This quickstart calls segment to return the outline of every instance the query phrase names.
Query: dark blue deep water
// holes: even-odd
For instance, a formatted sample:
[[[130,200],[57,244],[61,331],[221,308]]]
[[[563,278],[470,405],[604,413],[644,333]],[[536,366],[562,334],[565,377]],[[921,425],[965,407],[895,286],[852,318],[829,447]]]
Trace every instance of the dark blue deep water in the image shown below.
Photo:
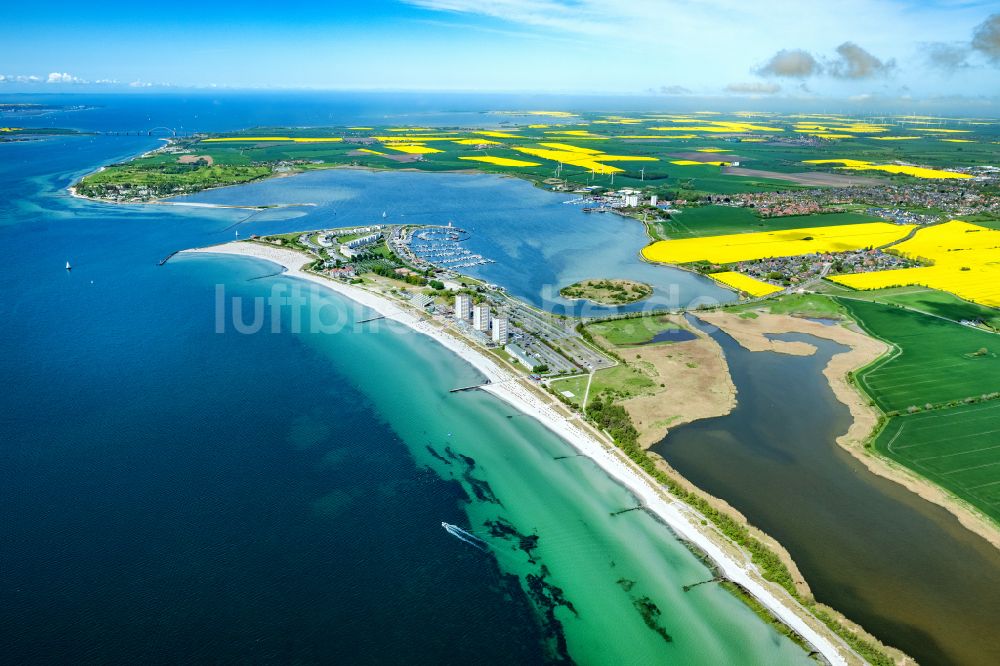
[[[330,363],[289,334],[214,335],[214,284],[225,282],[231,295],[267,295],[270,284],[245,279],[271,271],[251,262],[190,262],[156,267],[157,259],[180,247],[217,242],[229,220],[122,209],[72,200],[61,191],[77,172],[151,146],[150,139],[70,138],[0,146],[0,286],[5,310],[0,322],[0,597],[0,660],[6,663],[93,660],[109,662],[275,661],[279,662],[447,660],[503,662],[543,660],[537,624],[525,597],[485,558],[440,556],[447,535],[435,528],[444,517],[455,517],[464,494],[457,485],[419,467],[361,392]],[[362,499],[337,512],[321,501],[332,492]]]
[[[446,389],[479,381],[477,371],[420,336],[375,325],[362,330],[349,324],[371,314],[326,294],[309,305],[349,325],[336,334],[289,334],[289,312],[265,313],[262,330],[246,336],[228,325],[217,333],[216,294],[220,286],[252,316],[252,300],[295,284],[265,262],[182,255],[159,267],[157,261],[176,250],[228,241],[247,211],[100,204],[71,198],[65,190],[79,175],[158,145],[152,136],[68,136],[0,145],[0,623],[0,663],[541,663],[571,659],[586,663],[803,663],[807,656],[721,588],[705,585],[686,595],[683,586],[711,577],[708,568],[663,526],[642,511],[612,516],[636,500],[542,426],[483,393],[450,396]],[[390,106],[384,98],[207,97],[21,98],[7,100],[91,104],[91,110],[2,118],[4,125],[126,131],[162,126],[211,131],[267,124],[331,124],[409,118],[397,109],[414,107],[422,121],[482,123],[471,107],[429,106],[414,97]],[[243,234],[300,230],[303,220],[279,211],[243,224]],[[486,552],[469,546],[440,528],[443,520],[479,533]],[[663,612],[657,632],[648,626],[638,609],[652,602]],[[496,208],[514,205],[515,191]]]

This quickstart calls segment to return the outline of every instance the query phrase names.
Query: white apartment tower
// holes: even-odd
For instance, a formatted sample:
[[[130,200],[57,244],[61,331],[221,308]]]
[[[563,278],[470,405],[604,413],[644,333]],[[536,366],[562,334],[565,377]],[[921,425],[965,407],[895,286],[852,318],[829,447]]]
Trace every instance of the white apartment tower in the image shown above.
[[[454,318],[459,321],[469,321],[472,315],[472,299],[470,295],[461,293],[456,295],[455,300],[455,307]]]
[[[509,322],[507,317],[496,317],[492,319],[492,340],[499,345],[506,345],[509,339],[509,335],[508,330]]]
[[[478,331],[485,332],[489,332],[490,316],[489,306],[484,303],[473,306],[473,328]]]

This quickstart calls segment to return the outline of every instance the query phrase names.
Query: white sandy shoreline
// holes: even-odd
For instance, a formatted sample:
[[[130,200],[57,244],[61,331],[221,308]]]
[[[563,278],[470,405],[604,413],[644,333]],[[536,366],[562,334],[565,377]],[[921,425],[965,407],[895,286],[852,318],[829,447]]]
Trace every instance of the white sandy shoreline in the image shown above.
[[[732,552],[735,546],[710,526],[702,526],[702,516],[691,507],[671,497],[653,480],[614,447],[588,434],[547,405],[510,373],[478,350],[386,298],[361,288],[321,277],[301,270],[311,260],[299,252],[258,243],[236,242],[217,246],[187,250],[182,253],[205,253],[251,257],[266,260],[283,267],[289,275],[327,288],[432,338],[472,365],[492,382],[483,388],[520,411],[535,418],[582,453],[592,459],[613,479],[633,492],[644,505],[672,529],[677,535],[693,544],[713,561],[723,576],[743,587],[775,616],[801,636],[832,664],[864,663],[864,660],[777,585],[765,580],[745,552],[741,562]]]

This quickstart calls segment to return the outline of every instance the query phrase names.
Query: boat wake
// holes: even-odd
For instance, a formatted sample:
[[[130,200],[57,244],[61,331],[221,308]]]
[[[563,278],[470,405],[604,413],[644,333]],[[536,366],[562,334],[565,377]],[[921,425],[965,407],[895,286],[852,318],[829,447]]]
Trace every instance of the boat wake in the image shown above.
[[[455,525],[444,522],[440,524],[448,533],[480,550],[484,552],[489,552],[489,546],[483,540]]]

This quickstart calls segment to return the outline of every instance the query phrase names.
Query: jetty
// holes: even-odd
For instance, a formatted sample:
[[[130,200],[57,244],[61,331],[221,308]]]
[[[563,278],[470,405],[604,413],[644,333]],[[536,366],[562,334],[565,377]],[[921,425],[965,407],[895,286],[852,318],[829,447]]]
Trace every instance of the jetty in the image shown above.
[[[469,391],[479,389],[491,383],[492,382],[488,380],[480,384],[450,389],[448,393],[455,393]]]

